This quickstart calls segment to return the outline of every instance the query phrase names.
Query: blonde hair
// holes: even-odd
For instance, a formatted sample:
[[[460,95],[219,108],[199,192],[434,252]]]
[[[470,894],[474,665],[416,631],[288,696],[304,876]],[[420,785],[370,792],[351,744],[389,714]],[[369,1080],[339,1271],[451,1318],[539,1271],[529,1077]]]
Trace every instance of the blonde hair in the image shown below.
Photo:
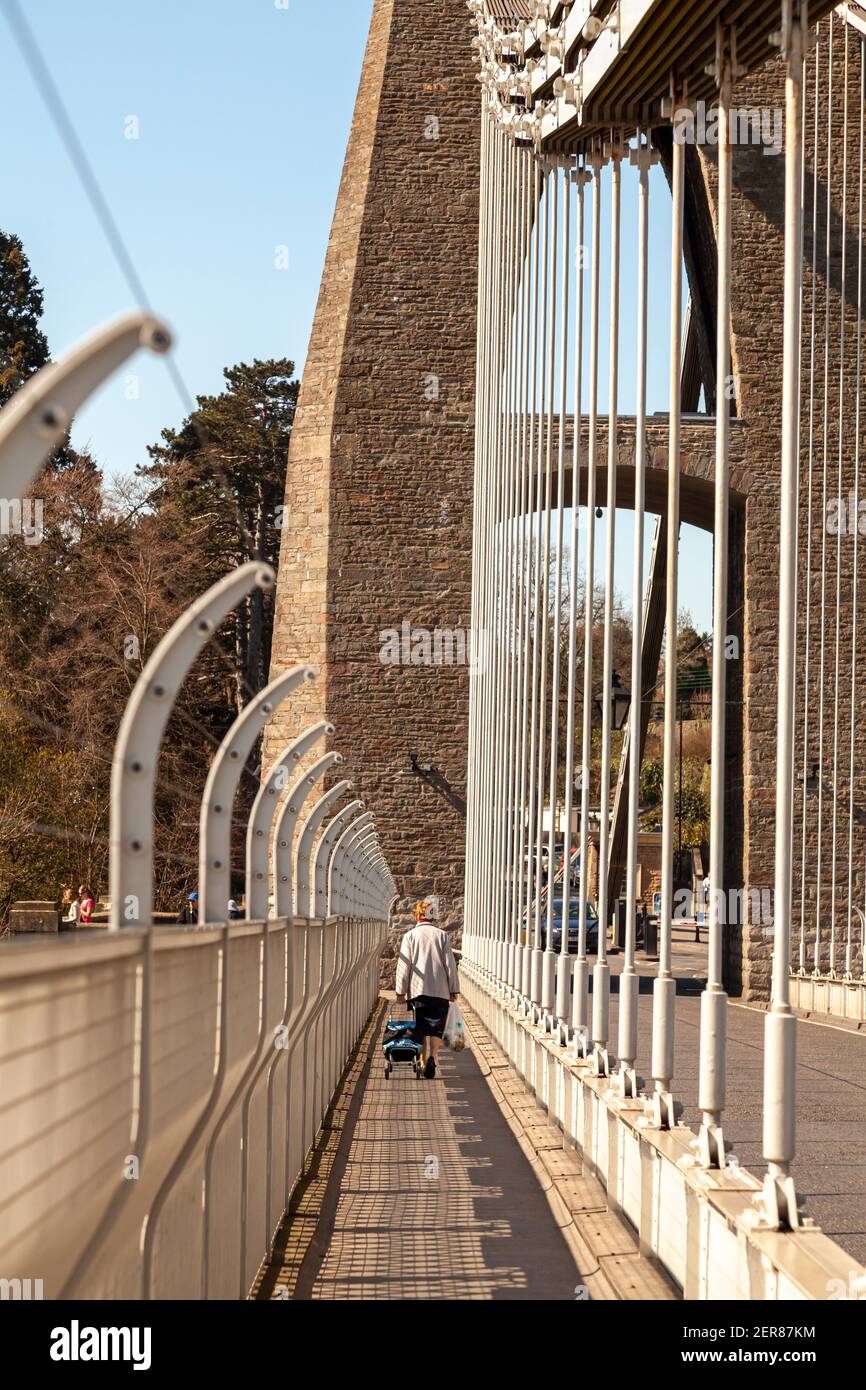
[[[415,911],[415,921],[418,922],[425,920],[426,915],[429,905],[425,899],[417,903]]]

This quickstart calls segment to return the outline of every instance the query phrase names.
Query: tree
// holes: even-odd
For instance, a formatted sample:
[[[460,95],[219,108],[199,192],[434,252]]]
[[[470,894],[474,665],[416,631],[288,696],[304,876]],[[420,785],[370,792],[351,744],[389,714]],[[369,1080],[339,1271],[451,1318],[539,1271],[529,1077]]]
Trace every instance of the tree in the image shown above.
[[[299,389],[292,360],[255,361],[250,365],[242,363],[223,371],[228,388],[219,396],[198,396],[197,407],[178,430],[163,430],[162,443],[150,448],[151,464],[139,470],[140,476],[159,485],[151,504],[162,528],[175,534],[179,544],[196,546],[202,580],[212,582],[228,570],[230,556],[239,565],[256,558],[277,565],[287,456]],[[232,619],[235,666],[236,704],[238,711],[263,687],[269,666],[273,599],[256,590]]]
[[[709,661],[711,654],[711,634],[697,632],[689,612],[682,612],[679,618],[677,649],[677,679],[678,697],[684,708],[684,718],[708,717],[711,703],[711,675]]]
[[[118,726],[134,683],[163,634],[188,605],[235,564],[258,557],[276,564],[288,442],[298,393],[292,362],[282,360],[229,367],[222,395],[201,398],[179,431],[166,430],[138,475],[106,485],[96,461],[65,446],[48,465],[32,489],[44,511],[38,544],[19,534],[0,538],[0,924],[11,902],[22,897],[55,897],[63,885],[89,881],[98,893],[106,887],[111,762]],[[207,767],[239,708],[264,682],[269,663],[272,609],[258,597],[207,642],[179,694],[161,752],[155,801],[155,894],[157,909],[175,909],[196,878],[198,814]],[[0,238],[0,291],[3,400],[48,360],[48,346],[38,325],[43,299],[17,238]],[[259,780],[252,760],[241,792],[250,802]],[[244,839],[237,830],[232,861],[242,873]]]
[[[0,231],[0,405],[5,404],[20,386],[49,360],[48,341],[38,325],[43,309],[43,292],[32,272],[20,238]]]

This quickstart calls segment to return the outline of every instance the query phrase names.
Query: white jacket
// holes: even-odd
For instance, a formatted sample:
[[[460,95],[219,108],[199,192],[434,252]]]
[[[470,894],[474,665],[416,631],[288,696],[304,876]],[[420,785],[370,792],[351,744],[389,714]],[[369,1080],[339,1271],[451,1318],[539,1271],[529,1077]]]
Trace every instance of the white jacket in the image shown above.
[[[433,998],[446,999],[460,991],[456,962],[448,935],[445,931],[433,923],[422,921],[404,935],[401,943],[396,975],[396,991],[398,996],[407,996],[410,1000],[423,995]]]

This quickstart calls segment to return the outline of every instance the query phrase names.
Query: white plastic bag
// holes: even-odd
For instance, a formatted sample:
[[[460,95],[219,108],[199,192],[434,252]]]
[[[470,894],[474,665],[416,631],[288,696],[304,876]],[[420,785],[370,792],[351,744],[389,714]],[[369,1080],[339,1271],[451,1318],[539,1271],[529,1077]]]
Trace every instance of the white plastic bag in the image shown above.
[[[451,1004],[446,1022],[444,1037],[444,1043],[456,1052],[464,1050],[465,1046],[464,1027],[462,1013],[459,1006],[456,1002]]]

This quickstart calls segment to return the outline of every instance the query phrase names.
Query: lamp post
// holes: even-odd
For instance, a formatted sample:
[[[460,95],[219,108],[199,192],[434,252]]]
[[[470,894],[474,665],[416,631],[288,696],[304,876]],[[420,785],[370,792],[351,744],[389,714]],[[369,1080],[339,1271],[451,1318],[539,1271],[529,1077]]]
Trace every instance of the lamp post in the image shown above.
[[[626,725],[631,705],[631,693],[623,688],[620,675],[614,671],[608,697],[610,702],[611,718],[611,726],[614,731],[622,731]],[[604,714],[604,692],[600,691],[594,698],[594,705],[601,720]]]

